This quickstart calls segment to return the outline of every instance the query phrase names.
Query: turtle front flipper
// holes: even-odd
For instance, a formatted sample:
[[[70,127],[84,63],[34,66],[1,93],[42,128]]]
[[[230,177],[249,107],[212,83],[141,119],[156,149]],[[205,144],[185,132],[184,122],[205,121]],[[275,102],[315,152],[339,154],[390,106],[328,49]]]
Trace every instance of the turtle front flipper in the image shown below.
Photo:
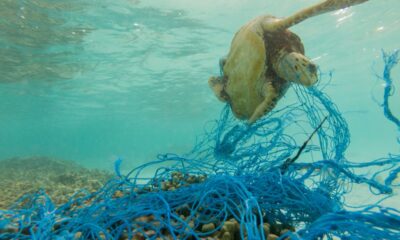
[[[266,31],[277,31],[281,30],[286,29],[311,17],[323,14],[329,12],[356,5],[369,1],[367,0],[326,0],[322,2],[302,10],[296,13],[289,17],[272,22],[268,21],[268,22],[263,23],[263,29]]]
[[[281,51],[277,59],[273,64],[273,68],[278,76],[288,81],[303,85],[308,87],[314,85],[318,80],[317,70],[317,66],[313,62],[303,55],[297,52],[293,52],[289,53],[285,51]]]
[[[223,102],[227,102],[229,98],[227,94],[224,89],[225,87],[225,78],[223,77],[219,77],[211,76],[208,81],[208,83],[210,87],[219,100]]]

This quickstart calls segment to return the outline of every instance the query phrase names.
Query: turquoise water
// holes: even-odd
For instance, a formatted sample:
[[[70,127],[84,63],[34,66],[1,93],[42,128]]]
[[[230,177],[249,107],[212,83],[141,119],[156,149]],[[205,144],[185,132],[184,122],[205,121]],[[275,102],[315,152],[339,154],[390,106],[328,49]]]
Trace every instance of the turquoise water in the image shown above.
[[[258,1],[218,0],[187,1],[183,0],[172,0],[136,1],[132,0],[74,1],[34,0],[28,1],[2,0],[0,6],[0,159],[18,156],[49,156],[76,161],[84,165],[110,169],[116,157],[123,157],[127,168],[153,159],[157,154],[166,152],[183,153],[190,150],[198,135],[202,133],[206,122],[217,119],[223,106],[214,96],[207,84],[208,76],[218,74],[218,59],[227,53],[233,35],[239,27],[253,17],[267,13],[277,16],[286,16],[317,1],[305,0]],[[383,82],[374,75],[383,72],[381,49],[391,51],[400,47],[400,2],[396,0],[371,1],[362,5],[310,19],[292,28],[302,39],[308,56],[312,59],[326,72],[333,70],[333,79],[324,90],[338,106],[349,123],[352,138],[347,157],[353,161],[366,161],[385,156],[389,153],[399,153],[400,148],[395,139],[400,136],[395,126],[386,120],[378,103],[382,102]],[[400,95],[395,91],[391,100],[393,113],[400,115]],[[398,66],[393,73],[394,84],[399,86],[400,72]],[[294,96],[290,90],[285,98],[278,104],[282,106]]]

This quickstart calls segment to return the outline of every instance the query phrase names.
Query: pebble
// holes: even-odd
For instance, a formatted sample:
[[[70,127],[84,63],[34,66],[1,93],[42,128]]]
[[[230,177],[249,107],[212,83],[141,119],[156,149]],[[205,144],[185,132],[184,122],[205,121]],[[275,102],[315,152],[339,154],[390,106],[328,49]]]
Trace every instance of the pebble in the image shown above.
[[[277,235],[273,234],[269,234],[267,238],[267,240],[275,240],[279,238]]]
[[[281,231],[281,235],[285,234],[286,233],[292,231],[288,229],[284,229]],[[290,240],[290,237],[286,237],[285,240]]]
[[[80,232],[76,232],[74,236],[75,239],[77,239],[81,237],[82,235],[82,233]]]
[[[167,183],[169,182],[162,182],[161,185],[161,189],[164,191],[168,190],[168,186]]]
[[[263,224],[264,236],[268,236],[270,233],[270,224],[266,223]]]
[[[222,237],[221,240],[233,240],[233,238],[230,232],[225,232]]]
[[[202,232],[205,233],[215,230],[215,226],[214,223],[207,223],[209,224],[204,224],[202,227]]]
[[[239,225],[237,221],[233,219],[232,219],[228,221],[225,221],[223,228],[226,231],[232,233],[234,233],[239,230]]]
[[[146,237],[151,237],[155,235],[157,233],[153,230],[149,230],[144,233],[148,236]]]

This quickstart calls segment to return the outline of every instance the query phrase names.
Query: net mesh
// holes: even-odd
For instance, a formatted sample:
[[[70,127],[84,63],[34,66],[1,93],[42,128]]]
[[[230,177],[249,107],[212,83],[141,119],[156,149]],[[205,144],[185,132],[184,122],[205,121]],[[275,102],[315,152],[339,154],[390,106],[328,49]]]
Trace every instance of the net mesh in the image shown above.
[[[353,184],[367,184],[374,195],[390,196],[396,186],[396,178],[400,170],[400,155],[393,155],[368,162],[354,163],[345,158],[345,153],[350,141],[348,126],[335,105],[321,90],[324,86],[307,88],[292,86],[297,99],[294,103],[274,111],[254,124],[248,125],[235,119],[227,105],[222,111],[219,120],[209,123],[203,136],[198,139],[192,151],[184,155],[161,154],[153,161],[135,168],[126,174],[121,173],[122,159],[115,161],[115,177],[94,194],[81,189],[65,204],[55,205],[44,191],[24,196],[8,209],[0,211],[0,239],[200,239],[210,237],[224,239],[266,239],[268,235],[277,235],[281,239],[318,239],[338,237],[342,239],[400,239],[400,213],[397,209],[383,207],[375,204],[356,211],[345,209],[344,195],[350,192]],[[390,110],[389,101],[392,86],[391,71],[398,61],[398,51],[390,54],[384,53],[385,69],[382,78],[386,84],[383,107],[385,116],[399,127],[399,121]],[[373,174],[362,175],[357,171],[374,168]],[[316,134],[307,145],[303,142],[314,130]],[[146,178],[149,169],[154,173]]]

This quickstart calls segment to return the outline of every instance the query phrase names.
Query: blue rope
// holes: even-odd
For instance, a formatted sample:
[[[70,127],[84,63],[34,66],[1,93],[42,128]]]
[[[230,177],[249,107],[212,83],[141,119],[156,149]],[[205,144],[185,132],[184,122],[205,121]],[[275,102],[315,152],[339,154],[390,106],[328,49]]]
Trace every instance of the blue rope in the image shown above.
[[[276,109],[252,125],[248,125],[234,118],[228,105],[223,109],[219,120],[211,123],[190,152],[182,156],[170,153],[158,155],[155,160],[136,167],[123,176],[121,170],[122,158],[115,161],[115,177],[96,192],[78,191],[64,204],[56,207],[44,190],[23,196],[7,210],[0,210],[0,239],[102,239],[137,238],[152,239],[169,237],[173,239],[199,239],[221,232],[225,222],[235,219],[238,223],[240,238],[265,239],[263,224],[268,223],[272,225],[282,224],[298,228],[297,232],[287,232],[278,239],[331,239],[335,237],[343,239],[400,239],[400,211],[373,205],[357,211],[345,210],[344,194],[348,193],[354,184],[364,184],[370,187],[370,194],[380,195],[383,199],[393,192],[400,169],[400,156],[394,155],[363,163],[352,163],[345,158],[345,152],[351,140],[347,124],[333,102],[318,87],[308,88],[293,86],[297,97],[296,102],[281,109]],[[385,65],[384,77],[387,81],[387,86],[391,86],[390,71],[397,61],[397,55],[388,57],[384,53]],[[392,89],[386,88],[384,97],[387,104],[384,108],[389,120],[399,121],[391,113],[387,100]],[[301,153],[296,161],[286,165],[282,172],[282,165],[297,152]],[[374,173],[361,175],[357,170],[366,170]],[[143,172],[154,172],[152,177],[143,177]],[[201,231],[206,224],[213,224],[213,228]],[[316,136],[304,143],[315,130]],[[319,127],[326,115],[326,122]]]
[[[382,107],[383,105],[384,114],[386,118],[394,123],[395,123],[399,130],[400,130],[400,120],[395,116],[393,114],[390,108],[389,103],[389,98],[393,93],[394,89],[393,88],[393,82],[391,76],[391,72],[394,67],[398,64],[399,60],[399,50],[394,51],[393,53],[389,54],[382,50],[383,59],[385,64],[383,75],[383,80],[385,81],[384,92],[384,97]]]

